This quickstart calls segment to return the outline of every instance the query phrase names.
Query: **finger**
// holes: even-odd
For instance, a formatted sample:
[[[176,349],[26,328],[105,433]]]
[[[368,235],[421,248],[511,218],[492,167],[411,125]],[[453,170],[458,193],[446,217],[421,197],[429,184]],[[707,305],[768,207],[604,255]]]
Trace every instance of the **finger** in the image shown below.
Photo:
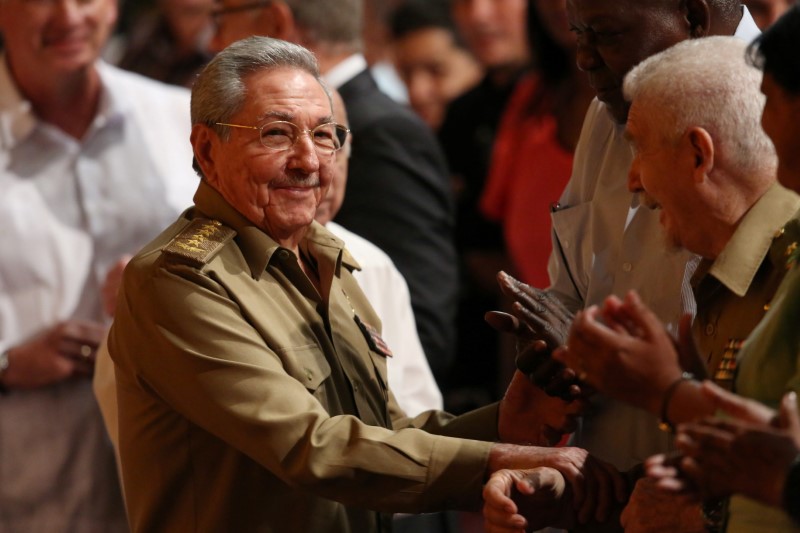
[[[510,333],[516,335],[520,335],[526,333],[526,326],[523,326],[517,318],[511,314],[499,311],[490,311],[485,313],[484,318],[487,323],[494,329],[502,333]]]
[[[725,412],[732,417],[760,424],[769,424],[774,417],[775,412],[762,404],[755,401],[746,399],[729,392],[710,381],[706,380],[701,383],[701,392],[706,399],[710,401],[716,410]]]
[[[500,513],[510,515],[518,512],[517,504],[510,498],[511,478],[508,473],[501,474],[495,473],[486,484],[483,489],[484,507],[488,506],[499,511]]]
[[[685,453],[698,454],[717,453],[728,450],[735,435],[724,429],[700,422],[686,425],[681,427],[676,438],[676,445],[683,449],[681,444],[688,436],[691,440],[686,447]]]
[[[800,439],[800,415],[798,415],[797,397],[795,391],[791,391],[783,396],[780,407],[778,419],[780,427],[788,430],[796,442]]]
[[[533,333],[534,337],[545,341],[550,347],[555,347],[563,343],[562,335],[555,329],[549,321],[538,314],[519,301],[515,301],[511,307],[512,313],[529,327]]]
[[[658,318],[641,300],[637,292],[632,290],[626,294],[621,310],[634,327],[639,328],[646,338],[652,338],[660,334],[665,333],[663,325]]]
[[[77,340],[69,338],[61,338],[58,342],[56,346],[59,355],[72,361],[76,362],[84,360],[90,361],[94,361],[96,355],[97,345],[92,343],[87,343]]]
[[[95,322],[83,320],[71,320],[65,322],[60,325],[60,334],[62,338],[74,341],[81,344],[89,345],[96,348],[105,336],[106,330],[105,326]]]

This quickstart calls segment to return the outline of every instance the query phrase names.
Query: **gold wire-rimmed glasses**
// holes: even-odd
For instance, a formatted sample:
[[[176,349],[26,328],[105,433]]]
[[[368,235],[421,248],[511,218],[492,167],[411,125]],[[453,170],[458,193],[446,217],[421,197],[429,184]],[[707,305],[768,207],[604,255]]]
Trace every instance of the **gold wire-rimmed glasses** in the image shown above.
[[[311,129],[303,129],[291,122],[281,120],[269,122],[261,126],[250,126],[227,123],[215,122],[215,125],[238,128],[258,130],[261,144],[266,148],[277,151],[289,150],[295,145],[302,134],[308,134],[316,148],[332,153],[340,150],[343,146],[350,130],[343,125],[333,122],[321,124]]]

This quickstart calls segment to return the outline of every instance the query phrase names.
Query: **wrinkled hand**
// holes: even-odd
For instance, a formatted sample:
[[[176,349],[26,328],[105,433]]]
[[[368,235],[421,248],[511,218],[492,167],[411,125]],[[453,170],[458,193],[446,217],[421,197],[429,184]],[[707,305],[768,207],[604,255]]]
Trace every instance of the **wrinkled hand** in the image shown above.
[[[772,425],[779,427],[778,415],[774,410],[757,401],[739,396],[724,389],[709,381],[704,381],[701,385],[701,392],[706,399],[711,402],[714,411],[722,412],[734,419],[750,422],[759,425]]]
[[[664,532],[701,533],[705,532],[705,527],[700,506],[694,499],[681,495],[666,493],[658,488],[657,481],[651,478],[645,477],[637,482],[628,504],[621,515],[621,523],[626,533],[647,533]]]
[[[485,533],[505,533],[531,531],[550,526],[565,528],[572,526],[571,496],[563,476],[556,469],[540,467],[526,470],[501,470],[494,473],[484,487],[483,491],[484,505],[483,510]]]
[[[113,317],[115,312],[117,296],[122,282],[122,277],[124,269],[133,256],[124,254],[111,268],[107,274],[101,290],[102,296],[103,308],[108,316]]]
[[[96,349],[105,335],[105,327],[93,322],[81,320],[69,320],[59,324],[28,341],[9,350],[9,366],[3,377],[4,385],[13,389],[34,389],[57,383],[75,377],[92,376]]]
[[[685,455],[681,463],[681,470],[686,477],[691,480],[695,489],[705,497],[718,497],[738,493],[774,506],[781,506],[784,480],[789,467],[800,452],[800,419],[798,415],[796,394],[788,393],[783,399],[776,423],[778,427],[738,420],[709,419],[680,426],[675,442]]]
[[[517,464],[509,465],[513,468],[528,468],[544,466],[558,470],[565,478],[573,494],[573,507],[577,514],[578,523],[587,523],[593,519],[603,523],[615,509],[615,502],[624,502],[627,497],[627,484],[620,473],[611,465],[592,456],[585,450],[573,447],[544,448],[538,447],[522,447],[525,453]]]
[[[653,412],[659,412],[663,395],[670,385],[681,376],[682,372],[673,340],[655,315],[644,305],[634,292],[627,294],[624,302],[612,296],[606,300],[602,315],[608,325],[600,323],[601,311],[596,305],[576,314],[566,346],[554,351],[553,358],[565,364],[578,374],[578,378],[606,395]]]
[[[564,435],[571,433],[576,429],[579,418],[585,409],[587,403],[581,399],[567,401],[551,396],[531,382],[518,370],[513,376],[510,384],[499,406],[498,429],[501,441],[520,444],[533,444],[539,446],[552,446],[558,443]]]
[[[526,284],[516,279],[504,272],[499,272],[497,276],[498,282],[503,293],[514,300],[512,311],[515,316],[526,324],[533,334],[533,338],[544,341],[547,347],[551,350],[564,344],[573,315],[557,298],[551,296],[545,291]]]
[[[514,299],[513,309],[514,315],[496,311],[486,313],[485,319],[495,329],[501,332],[515,335],[517,343],[517,352],[516,365],[529,379],[549,395],[556,396],[568,401],[579,397],[582,392],[574,373],[550,357],[552,350],[563,343],[572,315],[559,300],[550,296],[545,292],[520,282],[503,272],[499,272],[497,278],[502,291],[508,296]]]

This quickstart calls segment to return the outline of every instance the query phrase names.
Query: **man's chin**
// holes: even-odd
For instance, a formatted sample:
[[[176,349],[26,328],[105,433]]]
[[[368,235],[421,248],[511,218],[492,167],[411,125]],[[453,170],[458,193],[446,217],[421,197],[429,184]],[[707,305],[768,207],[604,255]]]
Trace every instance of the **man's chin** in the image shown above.
[[[598,94],[598,99],[605,104],[606,109],[614,122],[620,125],[624,125],[627,121],[630,105],[623,100],[621,96],[615,93],[614,95],[604,95]]]

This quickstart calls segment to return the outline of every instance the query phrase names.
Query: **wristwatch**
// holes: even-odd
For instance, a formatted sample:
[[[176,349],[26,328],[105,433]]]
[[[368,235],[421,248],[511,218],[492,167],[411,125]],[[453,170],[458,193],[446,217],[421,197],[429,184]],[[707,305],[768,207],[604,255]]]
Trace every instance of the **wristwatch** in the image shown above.
[[[4,394],[7,392],[7,388],[3,384],[3,377],[9,365],[9,354],[8,349],[4,351],[0,352],[0,394]]]

